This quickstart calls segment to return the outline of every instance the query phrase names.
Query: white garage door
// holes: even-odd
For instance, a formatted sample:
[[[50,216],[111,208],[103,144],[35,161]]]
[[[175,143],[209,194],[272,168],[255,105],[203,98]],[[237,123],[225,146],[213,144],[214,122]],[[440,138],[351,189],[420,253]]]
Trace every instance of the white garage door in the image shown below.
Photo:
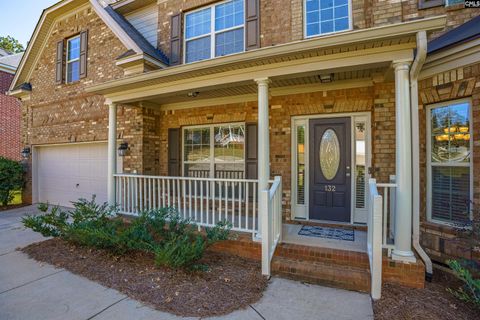
[[[91,199],[92,195],[95,194],[97,203],[102,203],[107,201],[107,143],[88,143],[84,144],[76,144],[56,146],[40,147],[36,149],[37,153],[37,176],[38,198],[39,202],[48,202],[51,204],[72,207],[71,201],[75,201],[81,198]]]

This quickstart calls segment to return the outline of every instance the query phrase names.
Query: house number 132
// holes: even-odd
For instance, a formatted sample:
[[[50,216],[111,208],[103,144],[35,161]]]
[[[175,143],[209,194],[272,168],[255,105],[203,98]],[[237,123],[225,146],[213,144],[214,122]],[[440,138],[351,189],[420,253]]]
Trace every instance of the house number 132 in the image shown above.
[[[335,192],[336,188],[336,186],[332,185],[325,185],[325,191],[330,192]]]

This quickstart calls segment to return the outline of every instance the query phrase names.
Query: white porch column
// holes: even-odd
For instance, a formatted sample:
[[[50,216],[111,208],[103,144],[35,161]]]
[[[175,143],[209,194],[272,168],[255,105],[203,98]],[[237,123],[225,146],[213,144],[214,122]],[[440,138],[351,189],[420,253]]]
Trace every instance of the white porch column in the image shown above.
[[[396,260],[409,261],[415,261],[415,257],[412,250],[412,170],[411,137],[411,116],[410,99],[409,76],[410,61],[394,62],[393,66],[395,71],[395,99],[396,121],[396,182],[397,186],[396,191],[395,218],[395,233],[394,235],[395,247],[393,251],[392,258]]]
[[[115,187],[115,181],[114,174],[116,174],[117,163],[117,155],[116,157],[117,149],[116,143],[117,129],[117,107],[115,103],[109,102],[109,115],[108,138],[108,162],[107,177],[108,181],[107,185],[108,205],[115,205],[116,200],[115,197],[116,192]]]
[[[271,224],[269,220],[268,199],[269,192],[268,189],[268,184],[270,172],[269,128],[269,96],[268,92],[269,88],[269,78],[262,78],[260,79],[255,79],[258,85],[258,171],[258,206],[259,210],[258,221],[258,228],[259,232],[258,236],[261,237],[262,245],[262,274],[269,276],[270,274],[270,252],[269,254],[270,246],[269,242],[270,236],[269,232],[270,230]]]
[[[270,162],[269,137],[269,78],[262,78],[260,79],[255,79],[258,85],[258,171],[259,189],[260,191],[268,189],[268,182],[270,175],[270,167],[269,160]]]

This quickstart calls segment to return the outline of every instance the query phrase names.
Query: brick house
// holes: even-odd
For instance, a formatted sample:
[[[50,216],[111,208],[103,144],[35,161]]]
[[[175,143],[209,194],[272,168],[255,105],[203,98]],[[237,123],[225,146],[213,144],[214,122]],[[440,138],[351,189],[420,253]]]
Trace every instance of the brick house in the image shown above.
[[[7,95],[16,70],[23,54],[10,54],[4,50],[0,50],[0,156],[3,157],[15,160],[20,160],[21,142],[20,136],[21,118],[21,107],[18,99]]]
[[[191,0],[124,0],[118,1],[64,0],[44,10],[9,92],[22,100],[22,144],[31,149],[31,178],[23,199],[68,205],[70,201],[95,194],[98,200],[118,205],[120,212],[129,215],[155,207],[172,206],[204,227],[227,218],[241,237],[218,248],[261,260],[263,274],[273,274],[370,292],[378,299],[382,280],[423,288],[425,276],[432,273],[432,259],[442,263],[446,258],[473,255],[458,235],[458,224],[478,217],[471,204],[479,201],[477,137],[480,129],[474,121],[480,106],[479,11],[441,0],[372,1],[342,0]]]

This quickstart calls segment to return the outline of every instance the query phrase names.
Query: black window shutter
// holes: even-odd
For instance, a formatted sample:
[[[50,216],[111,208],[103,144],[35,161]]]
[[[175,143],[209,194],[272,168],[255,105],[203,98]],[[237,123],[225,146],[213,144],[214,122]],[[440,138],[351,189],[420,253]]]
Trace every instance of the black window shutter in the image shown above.
[[[82,31],[80,35],[80,67],[79,65],[80,73],[80,78],[85,78],[87,75],[87,61],[88,41],[88,31]]]
[[[57,42],[56,59],[56,84],[60,84],[63,83],[64,77],[65,72],[64,71],[65,53],[64,55],[64,40],[60,40],[62,41]]]
[[[170,128],[168,131],[168,176],[180,176],[180,165],[181,161],[180,156],[180,128]]]
[[[246,0],[246,12],[245,14],[246,28],[245,32],[246,36],[246,50],[256,49],[260,47],[260,17],[259,0]]]
[[[178,13],[171,17],[171,26],[170,49],[170,65],[176,65],[181,64],[182,60],[182,13]]]
[[[246,123],[245,155],[246,153],[245,160],[245,173],[246,179],[257,179],[258,157],[258,144],[257,123]]]

